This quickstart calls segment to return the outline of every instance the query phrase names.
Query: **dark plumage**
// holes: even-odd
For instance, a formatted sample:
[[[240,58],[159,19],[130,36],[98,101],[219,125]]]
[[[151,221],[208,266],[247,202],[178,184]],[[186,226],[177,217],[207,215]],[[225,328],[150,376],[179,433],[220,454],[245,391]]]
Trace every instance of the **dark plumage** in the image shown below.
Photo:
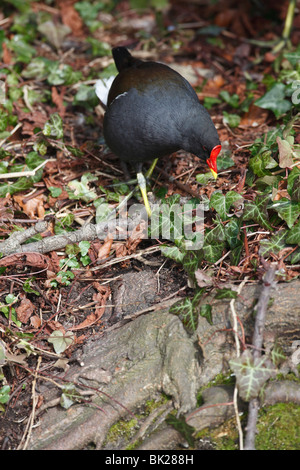
[[[106,113],[104,117],[103,130],[106,143],[122,162],[129,162],[137,168],[137,177],[149,217],[151,212],[147,197],[145,180],[141,172],[142,162],[159,158],[182,149],[195,155],[207,163],[215,178],[217,177],[217,158],[221,148],[218,134],[207,110],[201,105],[195,92],[186,79],[166,65],[152,61],[147,62],[134,58],[125,47],[115,47],[112,51],[116,66],[119,72],[111,86],[108,96]],[[95,89],[100,99],[100,92]]]
[[[195,92],[186,79],[166,65],[155,62],[145,62],[133,57],[125,47],[117,47],[112,50],[114,59],[119,72],[112,85],[109,92],[106,113],[104,119],[104,136],[108,146],[121,160],[133,163],[146,161],[161,157],[182,149],[194,154],[202,160],[206,160],[213,171],[217,174],[216,159],[221,147],[217,132],[207,110],[201,105]]]

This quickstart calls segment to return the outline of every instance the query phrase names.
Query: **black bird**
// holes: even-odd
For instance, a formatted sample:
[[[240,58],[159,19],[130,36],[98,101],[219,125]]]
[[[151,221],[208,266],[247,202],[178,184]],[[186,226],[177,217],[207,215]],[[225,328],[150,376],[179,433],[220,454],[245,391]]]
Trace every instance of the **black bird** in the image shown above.
[[[215,127],[208,112],[200,103],[195,91],[185,78],[169,67],[161,63],[150,61],[146,62],[133,57],[125,47],[114,47],[112,52],[115,63],[119,73],[114,80],[109,91],[105,116],[103,125],[104,137],[109,148],[124,162],[129,162],[138,168],[138,181],[141,176],[141,166],[143,162],[160,158],[182,149],[195,155],[207,163],[215,178],[217,177],[217,158],[221,148],[219,138]],[[142,192],[147,211],[151,213],[147,199],[146,190]]]

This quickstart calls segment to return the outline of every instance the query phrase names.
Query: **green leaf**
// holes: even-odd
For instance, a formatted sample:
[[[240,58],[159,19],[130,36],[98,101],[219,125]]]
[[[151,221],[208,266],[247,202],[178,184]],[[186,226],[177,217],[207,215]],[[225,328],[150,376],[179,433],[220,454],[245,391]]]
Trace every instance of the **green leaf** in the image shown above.
[[[185,255],[185,253],[176,246],[162,245],[161,248],[161,253],[168,258],[169,258],[180,264],[182,263]]]
[[[74,71],[70,65],[65,64],[61,64],[55,61],[47,76],[47,80],[50,85],[56,85],[54,86],[63,85],[71,85],[80,81],[82,77],[82,73],[79,71]]]
[[[286,360],[286,357],[281,346],[275,343],[275,344],[271,351],[271,359],[274,365],[277,367],[281,364]]]
[[[263,386],[269,378],[276,376],[276,370],[270,360],[265,356],[253,359],[252,352],[248,349],[246,349],[239,358],[236,358],[229,361],[230,366],[235,374],[240,397],[245,401],[249,401],[254,398],[257,398]]]
[[[300,62],[300,52],[298,47],[298,50],[294,52],[287,52],[283,54],[284,58],[286,58],[294,67],[298,65]]]
[[[209,110],[216,104],[220,104],[221,102],[221,100],[217,98],[211,97],[204,97],[203,104],[205,108]]]
[[[264,96],[256,101],[255,105],[261,108],[271,110],[275,115],[277,119],[291,109],[292,103],[285,99],[285,92],[286,86],[282,83],[276,83]]]
[[[211,244],[204,244],[203,249],[204,259],[208,262],[206,263],[212,264],[216,263],[222,256],[224,248],[225,248],[225,244],[221,242],[217,243]]]
[[[25,69],[21,72],[21,76],[28,79],[42,80],[46,78],[49,72],[48,61],[43,58],[39,57],[32,59]],[[53,63],[52,60],[51,63]]]
[[[95,92],[95,88],[84,84],[81,84],[74,98],[73,102],[73,106],[80,105],[92,110],[97,105],[99,101],[97,96]]]
[[[43,133],[45,136],[53,138],[58,140],[62,139],[64,135],[63,128],[63,123],[62,119],[58,113],[53,113],[50,117],[50,119],[46,122],[44,126]]]
[[[289,174],[287,180],[287,190],[292,200],[296,201],[300,201],[300,168],[296,167],[295,166]]]
[[[234,217],[226,224],[225,229],[225,234],[226,240],[228,243],[231,249],[235,248],[236,247],[240,244],[240,230],[242,222],[242,218],[238,219]]]
[[[194,441],[193,434],[196,430],[185,421],[185,417],[181,415],[179,418],[175,417],[173,414],[169,414],[165,420],[167,424],[172,426],[182,435],[189,445],[190,447],[194,447]]]
[[[271,153],[270,149],[265,151],[261,152],[256,155],[249,160],[249,168],[252,169],[253,173],[260,177],[270,174],[269,169],[278,165],[276,161],[275,160],[271,158]]]
[[[281,198],[280,200],[275,202],[271,205],[269,207],[275,210],[278,214],[287,224],[289,228],[293,227],[294,223],[298,218],[300,214],[300,202],[295,201],[291,201],[290,199],[285,198]]]
[[[205,234],[205,243],[208,244],[217,244],[220,242],[224,242],[226,239],[225,230],[224,226],[221,221],[218,218],[215,222],[215,226],[211,229],[207,230]]]
[[[10,398],[10,395],[11,389],[9,385],[4,385],[4,386],[0,388],[0,403],[3,404],[4,404],[8,402]]]
[[[287,243],[296,244],[300,245],[300,220],[296,225],[287,232],[286,241]]]
[[[234,191],[228,191],[225,196],[218,190],[211,194],[210,203],[210,208],[214,208],[220,216],[222,220],[226,220],[228,218],[229,210],[232,206],[235,206],[237,202],[241,203],[243,199],[242,196]]]
[[[234,128],[239,126],[241,118],[240,116],[236,114],[228,113],[225,111],[223,111],[223,123],[229,125],[227,126]]]
[[[94,200],[97,198],[97,194],[94,190],[90,189],[90,182],[97,180],[97,178],[89,173],[83,174],[80,181],[74,180],[68,183],[67,191],[70,199],[82,200],[85,202],[89,202]]]
[[[202,252],[198,250],[199,251],[188,250],[184,256],[182,261],[183,267],[188,274],[192,277],[194,277],[194,273],[198,268],[202,260]]]
[[[180,318],[186,328],[192,332],[196,331],[198,322],[198,314],[197,309],[194,308],[194,304],[190,298],[185,298],[184,300],[177,303],[173,305],[170,309],[170,313],[180,316]]]
[[[237,293],[237,292],[229,288],[224,288],[222,289],[217,289],[214,298],[217,299],[236,299],[238,294]]]
[[[209,181],[214,179],[214,178],[211,172],[209,171],[205,173],[200,173],[196,175],[196,179],[199,184],[206,185]]]
[[[36,55],[36,49],[28,43],[25,36],[21,34],[15,34],[10,41],[6,41],[9,48],[10,49],[15,53],[17,62],[29,63],[34,55]]]
[[[238,108],[239,106],[239,95],[237,94],[230,95],[227,90],[223,90],[221,91],[220,91],[219,95],[226,103],[235,108]]]
[[[252,220],[257,223],[261,226],[271,231],[273,230],[269,222],[269,216],[267,211],[267,207],[270,199],[270,195],[258,195],[254,201],[246,201],[245,203],[243,216],[243,220],[247,221]]]
[[[209,304],[202,304],[200,308],[200,316],[205,317],[208,322],[211,326],[213,324],[212,317],[212,306]]]
[[[222,151],[222,156],[218,158],[217,164],[218,170],[218,172],[225,170],[235,165],[235,163],[232,157],[231,156],[230,152],[226,151],[224,151],[223,153]]]
[[[231,264],[235,266],[239,264],[241,256],[242,251],[244,247],[243,241],[241,240],[237,240],[237,243],[235,247],[231,249],[230,258],[230,260]]]
[[[59,197],[62,193],[62,189],[59,187],[48,187],[48,189],[50,192],[52,197],[55,198]]]
[[[53,344],[54,349],[57,354],[60,354],[66,350],[74,341],[74,336],[72,332],[68,331],[64,334],[63,332],[59,330],[54,330],[56,331],[53,331],[48,339],[48,342]]]
[[[80,251],[82,256],[86,256],[90,248],[90,242],[86,241],[81,241],[81,243],[80,241],[78,245],[80,249]]]
[[[263,257],[267,256],[271,253],[276,254],[280,251],[286,246],[285,241],[286,234],[286,230],[281,230],[276,233],[269,239],[264,239],[260,241],[260,243],[259,254]]]
[[[31,283],[34,282],[35,278],[29,278],[24,282],[23,287],[24,292],[31,293],[36,294],[34,295],[40,296],[40,293],[36,290],[31,287]]]

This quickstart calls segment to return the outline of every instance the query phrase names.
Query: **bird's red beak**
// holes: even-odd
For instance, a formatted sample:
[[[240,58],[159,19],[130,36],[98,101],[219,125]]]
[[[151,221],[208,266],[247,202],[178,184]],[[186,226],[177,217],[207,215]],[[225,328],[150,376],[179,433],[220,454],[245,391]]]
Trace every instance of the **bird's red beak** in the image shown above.
[[[221,145],[216,145],[212,150],[210,156],[207,160],[207,163],[215,179],[217,178],[217,158],[221,150]]]

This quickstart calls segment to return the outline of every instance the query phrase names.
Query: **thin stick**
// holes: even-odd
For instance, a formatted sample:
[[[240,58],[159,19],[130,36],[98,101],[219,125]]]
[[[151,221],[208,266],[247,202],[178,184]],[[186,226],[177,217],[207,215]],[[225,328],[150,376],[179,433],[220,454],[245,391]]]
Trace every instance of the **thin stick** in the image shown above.
[[[231,299],[230,306],[232,315],[233,323],[233,331],[235,340],[236,350],[236,356],[239,357],[240,355],[240,343],[238,333],[238,321],[236,312],[235,307],[235,299]],[[238,391],[236,384],[235,387],[233,397],[233,403],[234,407],[237,426],[238,431],[239,435],[239,446],[240,450],[243,450],[243,433],[241,424],[239,416],[238,403],[237,405]],[[247,277],[239,286],[237,293],[240,294],[244,286],[247,281]]]
[[[38,358],[37,367],[34,374],[34,378],[32,384],[32,410],[29,418],[27,424],[24,434],[18,448],[19,451],[21,449],[26,450],[27,447],[30,439],[31,434],[35,416],[35,412],[38,399],[38,398],[35,391],[36,383],[38,375],[38,372],[42,358],[40,355]],[[22,446],[25,436],[26,436],[25,442],[23,446]]]

